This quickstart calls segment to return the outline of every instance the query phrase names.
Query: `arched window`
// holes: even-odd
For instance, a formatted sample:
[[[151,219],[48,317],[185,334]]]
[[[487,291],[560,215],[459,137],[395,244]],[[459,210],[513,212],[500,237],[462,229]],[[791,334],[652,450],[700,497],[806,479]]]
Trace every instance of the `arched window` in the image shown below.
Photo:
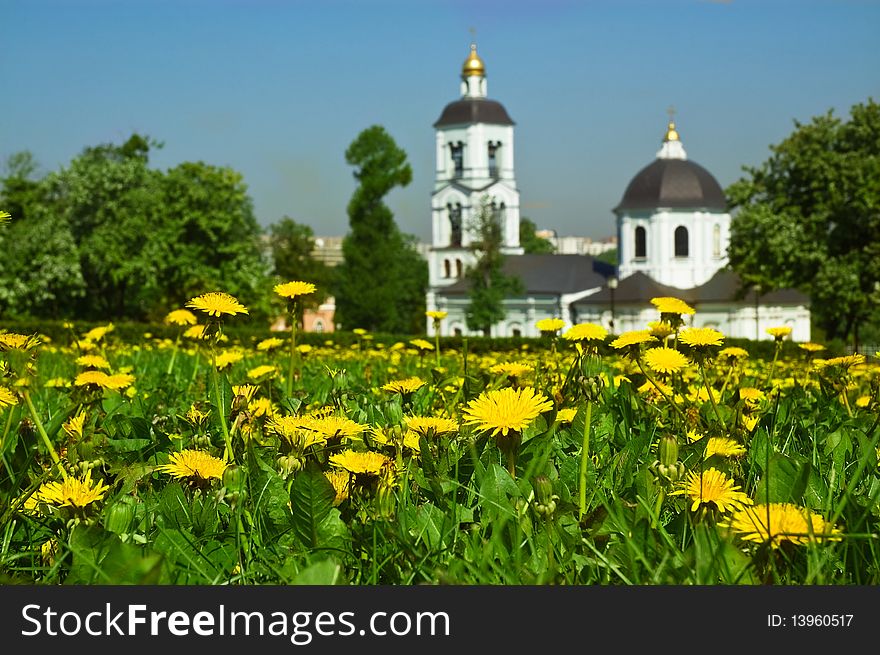
[[[443,263],[444,267],[444,277],[447,278],[451,277],[451,265],[450,260],[446,259],[445,259]]]
[[[635,227],[635,258],[640,259],[646,258],[646,229],[641,226]]]
[[[684,226],[680,226],[674,230],[674,253],[675,257],[688,257],[689,254],[688,249],[688,231]]]
[[[455,327],[453,330],[454,337],[455,336],[462,336],[462,329],[459,327]]]
[[[462,246],[462,207],[460,203],[448,203],[447,206],[450,224],[450,246]]]
[[[713,228],[713,257],[717,258],[721,258],[721,231],[720,226],[716,224]]]
[[[499,174],[498,163],[498,151],[501,145],[502,144],[499,142],[488,141],[488,166],[489,176],[493,178],[497,178]]]
[[[455,261],[456,273],[456,277],[459,278],[463,277],[463,263],[461,259],[456,259]]]
[[[317,319],[314,324],[314,331],[317,333],[322,333],[324,330],[324,326],[322,320],[318,319]]]
[[[463,174],[463,150],[464,146],[462,142],[460,141],[456,143],[449,143],[453,165],[453,173],[455,178],[460,178]]]

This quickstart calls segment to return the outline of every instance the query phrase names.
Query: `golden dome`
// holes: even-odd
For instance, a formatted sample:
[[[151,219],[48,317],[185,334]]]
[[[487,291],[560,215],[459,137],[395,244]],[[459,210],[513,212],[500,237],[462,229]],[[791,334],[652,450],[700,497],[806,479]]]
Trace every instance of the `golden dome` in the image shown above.
[[[669,121],[666,134],[663,142],[677,141],[681,140],[680,139],[674,121]]]
[[[485,68],[484,63],[481,58],[477,55],[476,48],[476,44],[471,44],[471,50],[469,55],[463,64],[462,73],[462,77],[465,78],[476,75],[479,76],[485,76]]]

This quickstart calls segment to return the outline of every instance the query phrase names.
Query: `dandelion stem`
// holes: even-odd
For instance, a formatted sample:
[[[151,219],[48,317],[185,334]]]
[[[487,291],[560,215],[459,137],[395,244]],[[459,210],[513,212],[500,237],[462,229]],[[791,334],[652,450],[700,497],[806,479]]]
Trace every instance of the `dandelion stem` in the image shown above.
[[[700,359],[698,363],[701,376],[716,417],[721,425],[724,423],[714,398],[714,393],[708,382],[702,359]]]
[[[775,370],[775,367],[780,350],[781,352],[782,344],[781,340],[777,340],[775,344],[774,355],[768,375],[765,382],[765,388],[772,385],[773,374]]]
[[[296,334],[296,320],[295,301],[291,299],[290,308],[290,315],[291,329],[289,347],[289,366],[286,384],[286,395],[289,399],[292,395],[295,360]]]
[[[180,330],[178,330],[171,356],[166,372],[166,376],[170,376],[172,374],[174,365],[177,355],[179,347],[180,335]]]
[[[225,443],[225,450],[224,459],[227,461],[233,461],[234,457],[230,434],[226,420],[226,408],[222,402],[219,386],[219,377],[216,366],[216,350],[212,345],[212,352],[211,373],[216,407],[218,412]]]
[[[582,519],[586,511],[586,496],[587,466],[589,459],[589,454],[592,408],[592,402],[587,401],[583,438],[583,442],[579,470],[579,520]]]
[[[641,371],[645,376],[648,381],[652,384],[663,397],[672,407],[675,410],[682,420],[686,422],[686,417],[681,409],[675,404],[674,400],[667,395],[662,388],[647,371],[642,364],[640,355],[636,360]]]
[[[68,476],[61,464],[60,459],[48,436],[31,399],[29,392],[24,389],[23,396],[27,405],[32,418],[43,441],[54,463],[59,469],[65,481]]]

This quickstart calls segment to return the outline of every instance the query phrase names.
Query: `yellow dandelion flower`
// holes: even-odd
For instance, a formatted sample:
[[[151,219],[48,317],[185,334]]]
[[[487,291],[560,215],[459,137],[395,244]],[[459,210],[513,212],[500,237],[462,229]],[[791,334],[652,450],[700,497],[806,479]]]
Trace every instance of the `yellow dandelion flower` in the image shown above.
[[[332,470],[324,473],[325,477],[329,480],[333,487],[336,494],[332,505],[337,506],[349,498],[350,490],[350,480],[351,476],[349,472],[345,470]]]
[[[811,342],[807,342],[803,343],[799,343],[798,347],[810,353],[820,352],[826,349],[823,345]]]
[[[257,389],[257,386],[248,384],[242,385],[232,385],[232,391],[235,396],[240,396],[244,397],[246,401],[250,402],[253,398]]]
[[[257,350],[262,351],[270,351],[279,347],[285,343],[282,339],[275,337],[271,337],[262,340],[256,345]]]
[[[654,321],[648,323],[649,330],[651,335],[662,341],[675,332],[675,328],[670,323],[663,321]]]
[[[693,429],[689,429],[686,433],[686,437],[689,443],[693,443],[702,439],[705,437],[705,434],[697,431]]]
[[[197,317],[191,312],[185,309],[180,309],[169,312],[165,317],[164,322],[168,324],[180,326],[191,326],[197,324]]]
[[[759,403],[766,395],[759,389],[751,387],[743,387],[738,390],[740,399],[741,399],[748,403],[753,405]]]
[[[864,355],[858,354],[853,354],[849,355],[823,360],[826,367],[839,367],[846,370],[855,365],[863,364],[866,360]]]
[[[70,386],[70,382],[64,378],[58,377],[47,380],[44,386],[48,388],[65,388]]]
[[[131,386],[134,382],[135,378],[131,374],[121,373],[111,375],[107,376],[104,387],[114,390],[120,390]]]
[[[658,400],[663,398],[664,393],[667,397],[671,396],[674,392],[672,387],[660,380],[657,380],[653,382],[649,380],[642,384],[638,389],[639,393],[646,396],[650,399]]]
[[[355,335],[362,336],[366,335],[367,334],[367,330],[362,328],[354,328],[352,331]]]
[[[414,339],[409,341],[409,343],[416,346],[420,351],[434,350],[434,345],[427,341],[423,339]]]
[[[460,426],[458,422],[452,419],[440,417],[408,416],[404,419],[409,432],[415,433],[417,435],[428,437],[454,433],[458,432]]]
[[[99,355],[86,354],[79,357],[75,360],[77,365],[87,368],[98,369],[105,369],[109,370],[110,366],[109,362],[103,357]]]
[[[4,386],[0,386],[0,409],[17,404],[18,398],[16,394],[11,390]]]
[[[73,416],[62,424],[63,429],[70,438],[77,438],[81,439],[83,436],[83,432],[86,415],[85,411],[80,411],[77,415]]]
[[[533,371],[533,367],[527,364],[512,362],[505,362],[494,365],[490,368],[490,372],[503,375],[514,378],[518,378]]]
[[[312,345],[307,344],[301,344],[296,347],[296,349],[300,354],[305,355],[309,354],[313,349]]]
[[[227,466],[226,462],[204,451],[189,449],[170,454],[168,463],[160,466],[156,470],[169,474],[174,478],[206,481],[212,479],[220,480]]]
[[[391,381],[383,385],[382,389],[393,393],[408,394],[412,393],[424,386],[425,382],[418,377],[414,376],[409,378]]]
[[[104,498],[109,488],[102,480],[94,484],[91,479],[91,469],[80,479],[69,477],[62,482],[49,482],[42,484],[35,494],[37,501],[60,507],[66,506],[81,509]]]
[[[207,338],[207,325],[193,325],[183,332],[183,336],[186,338],[196,340],[202,340]]]
[[[229,294],[222,292],[210,292],[193,298],[185,304],[188,307],[205,312],[210,316],[215,316],[219,318],[222,314],[234,315],[242,313],[249,314],[248,309],[240,303],[236,298]]]
[[[774,337],[775,341],[780,341],[791,334],[792,330],[791,326],[779,326],[775,327],[771,327],[766,329],[766,333]]]
[[[690,365],[690,360],[676,349],[665,347],[650,348],[645,354],[645,360],[648,366],[657,373],[666,374],[679,372]]]
[[[255,417],[260,417],[265,416],[270,417],[274,415],[276,411],[270,399],[263,397],[251,401],[248,405],[249,412]]]
[[[621,333],[610,345],[616,349],[621,349],[632,346],[658,341],[656,337],[653,336],[649,330],[639,330]]]
[[[732,439],[721,437],[712,437],[707,441],[704,457],[708,458],[714,455],[718,455],[724,457],[738,457],[743,455],[747,452],[744,446]]]
[[[599,325],[591,323],[581,323],[573,326],[564,333],[561,338],[574,342],[589,341],[601,341],[605,339],[608,333],[606,329]]]
[[[744,540],[759,543],[770,543],[772,548],[779,548],[785,541],[797,545],[804,545],[825,539],[832,540],[840,540],[840,530],[817,513],[790,503],[769,503],[740,508],[732,515],[726,524],[719,523],[719,527],[725,528],[736,533]]]
[[[709,327],[689,327],[681,330],[678,337],[679,341],[694,348],[713,346],[719,346],[723,343],[724,336],[721,332]]]
[[[760,419],[760,417],[756,415],[743,414],[741,418],[742,419],[742,423],[745,428],[747,432],[753,431]]]
[[[553,408],[553,403],[540,392],[530,387],[525,387],[518,389],[507,388],[485,392],[470,402],[464,412],[465,424],[474,425],[478,431],[492,431],[493,436],[500,434],[507,437],[509,431],[520,433],[540,414]]]
[[[425,312],[426,316],[436,321],[439,321],[447,317],[448,313],[445,311],[431,310]]]
[[[537,329],[543,333],[551,334],[556,332],[565,326],[565,321],[559,318],[546,318],[537,321],[535,325]]]
[[[32,349],[40,344],[39,338],[35,335],[25,335],[7,332],[0,332],[0,350],[16,350],[27,351]]]
[[[655,297],[650,300],[661,314],[686,314],[691,315],[695,314],[695,309],[690,306],[685,302],[677,298],[671,297]]]
[[[722,472],[714,468],[710,468],[702,472],[696,471],[689,472],[682,485],[669,495],[685,495],[692,502],[691,511],[695,511],[702,506],[710,507],[714,505],[721,513],[739,509],[754,502],[744,493],[739,490],[741,486],[737,485]]]
[[[373,476],[378,476],[381,472],[383,468],[391,464],[391,460],[383,454],[370,451],[363,452],[351,450],[347,450],[330,456],[330,463],[335,466],[345,470],[356,475]]]
[[[863,395],[856,398],[855,405],[860,408],[865,408],[869,406],[871,401],[871,395]]]
[[[265,378],[267,379],[274,376],[277,372],[276,367],[271,365],[261,365],[251,369],[247,373],[248,378],[254,380],[259,380]]]
[[[746,359],[749,357],[749,353],[745,349],[738,347],[726,347],[719,351],[718,355],[722,358],[727,359],[732,362],[733,360]]]
[[[358,436],[366,430],[367,426],[360,424],[345,417],[335,416],[327,416],[310,418],[305,425],[306,428],[328,439],[336,437],[349,438],[353,438]]]
[[[84,334],[83,338],[89,341],[96,342],[101,340],[109,333],[116,329],[112,322],[104,326],[100,326],[93,328]]]
[[[566,408],[558,410],[556,417],[556,422],[561,423],[571,423],[574,419],[577,412],[577,408]]]
[[[89,370],[78,374],[74,380],[74,386],[87,386],[91,385],[103,388],[109,388],[108,378],[109,378],[108,374],[98,370]]]
[[[275,293],[282,297],[287,298],[292,300],[300,296],[312,294],[317,290],[314,284],[302,281],[291,281],[283,284],[276,284],[273,289]]]
[[[232,351],[227,351],[216,356],[215,361],[215,365],[217,369],[221,370],[229,367],[243,359],[243,353]]]
[[[11,221],[11,214],[5,211],[0,211],[0,224],[6,223],[10,221]]]

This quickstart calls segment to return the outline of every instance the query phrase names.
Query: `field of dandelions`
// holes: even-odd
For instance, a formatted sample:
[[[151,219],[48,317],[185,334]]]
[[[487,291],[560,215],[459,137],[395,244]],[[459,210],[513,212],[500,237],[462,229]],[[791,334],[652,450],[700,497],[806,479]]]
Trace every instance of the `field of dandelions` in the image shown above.
[[[880,580],[880,478],[878,468],[880,365],[860,355],[830,356],[820,343],[791,344],[787,327],[770,328],[776,346],[771,357],[758,358],[713,329],[687,327],[695,310],[676,298],[655,298],[656,320],[640,331],[609,335],[599,325],[539,321],[544,337],[523,349],[484,352],[463,341],[455,350],[435,336],[445,314],[431,311],[435,334],[383,346],[359,329],[355,345],[306,345],[295,329],[247,343],[229,337],[223,330],[248,319],[247,308],[226,293],[211,291],[171,310],[165,320],[177,338],[118,339],[112,323],[85,331],[68,324],[68,339],[0,331],[0,582],[7,584],[471,584],[508,585],[877,584]],[[295,281],[275,286],[293,317],[297,303],[316,290],[310,283]]]

